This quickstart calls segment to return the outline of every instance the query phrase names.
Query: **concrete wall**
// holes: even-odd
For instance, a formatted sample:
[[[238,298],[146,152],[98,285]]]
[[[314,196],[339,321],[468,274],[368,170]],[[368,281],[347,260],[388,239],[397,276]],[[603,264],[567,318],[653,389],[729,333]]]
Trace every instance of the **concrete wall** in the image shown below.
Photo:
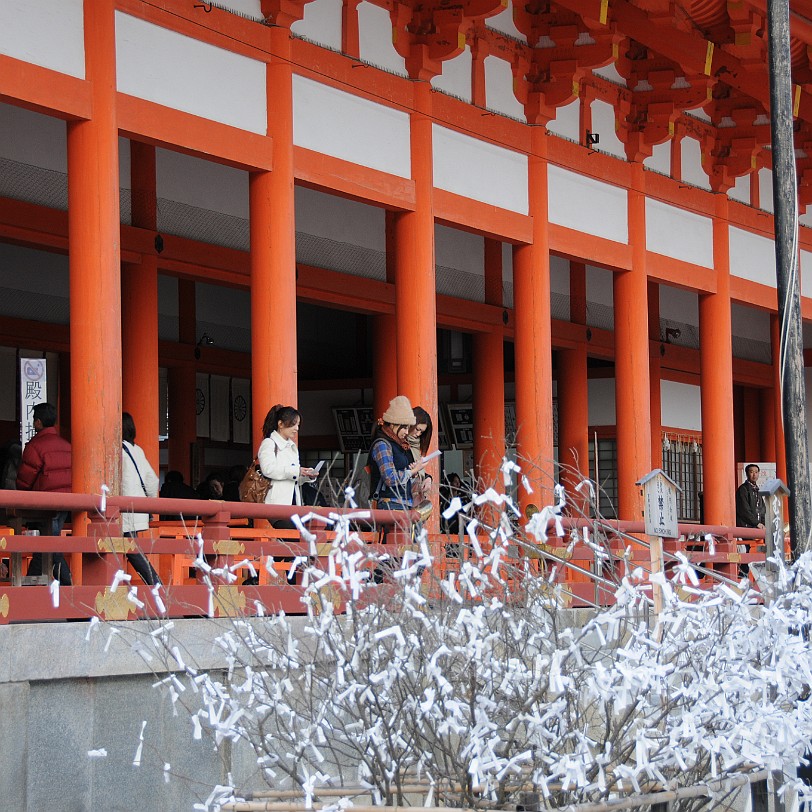
[[[89,623],[65,623],[0,626],[0,642],[5,655],[0,661],[0,808],[7,810],[82,812],[89,810],[155,812],[190,809],[207,798],[214,784],[227,783],[229,771],[240,788],[259,788],[255,759],[247,747],[226,745],[215,751],[211,738],[193,741],[191,722],[181,703],[195,699],[182,694],[175,709],[168,694],[152,685],[167,672],[154,660],[155,673],[133,649],[133,644],[146,642],[155,625],[146,620],[122,624],[102,623],[89,632]],[[225,663],[211,641],[229,625],[227,620],[190,619],[175,621],[174,635],[186,661],[217,672]],[[140,767],[133,766],[143,722],[145,723]],[[105,748],[107,757],[90,758],[87,752]]]

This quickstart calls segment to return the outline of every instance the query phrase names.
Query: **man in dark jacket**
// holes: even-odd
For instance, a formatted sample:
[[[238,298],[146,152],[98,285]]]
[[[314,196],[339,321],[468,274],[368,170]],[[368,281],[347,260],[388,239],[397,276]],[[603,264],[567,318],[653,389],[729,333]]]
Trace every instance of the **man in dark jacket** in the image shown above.
[[[765,506],[763,498],[759,494],[758,477],[760,470],[759,466],[755,464],[750,464],[745,467],[746,481],[736,490],[736,523],[738,527],[758,528],[763,529],[765,518]]]
[[[33,407],[33,426],[36,434],[25,446],[16,479],[17,489],[50,492],[70,492],[72,484],[72,460],[70,443],[60,436],[55,426],[57,415],[56,407],[49,403],[40,403]],[[67,562],[61,553],[55,552],[53,556],[54,571],[53,575],[62,585],[72,585],[72,580]],[[40,531],[46,530],[50,535],[59,536],[67,517],[67,512],[58,512],[53,516],[49,527],[37,526]],[[28,570],[28,576],[42,575],[42,555],[35,552]],[[36,529],[31,522],[28,529]]]

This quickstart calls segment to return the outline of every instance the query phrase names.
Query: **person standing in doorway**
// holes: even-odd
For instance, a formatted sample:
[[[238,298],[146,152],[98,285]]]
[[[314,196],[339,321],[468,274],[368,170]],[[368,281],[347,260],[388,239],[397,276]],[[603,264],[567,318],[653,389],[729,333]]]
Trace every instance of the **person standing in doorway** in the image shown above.
[[[736,525],[742,527],[764,529],[765,513],[765,506],[764,499],[759,494],[758,478],[760,470],[758,465],[751,463],[745,467],[746,480],[737,488],[735,501],[736,509]]]

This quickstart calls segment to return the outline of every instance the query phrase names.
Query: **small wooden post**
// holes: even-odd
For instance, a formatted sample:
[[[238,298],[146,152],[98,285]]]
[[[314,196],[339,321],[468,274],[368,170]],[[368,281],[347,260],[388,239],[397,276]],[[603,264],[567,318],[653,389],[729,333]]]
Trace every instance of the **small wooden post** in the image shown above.
[[[767,592],[764,596],[765,602],[770,602],[774,597],[774,588],[778,566],[772,559],[785,560],[785,539],[783,510],[784,498],[790,494],[788,489],[780,479],[767,479],[759,490],[759,495],[765,500],[765,545]]]
[[[645,531],[649,539],[651,562],[651,575],[664,572],[663,538],[678,538],[676,495],[679,486],[660,468],[654,470],[635,483],[643,489]],[[658,614],[663,610],[663,595],[662,586],[652,583],[653,591],[654,612]]]

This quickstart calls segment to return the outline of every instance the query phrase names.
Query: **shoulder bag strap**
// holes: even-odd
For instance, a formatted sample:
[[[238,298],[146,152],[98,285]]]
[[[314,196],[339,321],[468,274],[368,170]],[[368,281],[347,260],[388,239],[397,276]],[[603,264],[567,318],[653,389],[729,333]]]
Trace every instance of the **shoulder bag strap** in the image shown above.
[[[141,475],[137,464],[132,454],[125,443],[122,443],[123,450],[125,451],[130,458],[134,466],[140,483],[145,496],[148,496],[147,490]]]

